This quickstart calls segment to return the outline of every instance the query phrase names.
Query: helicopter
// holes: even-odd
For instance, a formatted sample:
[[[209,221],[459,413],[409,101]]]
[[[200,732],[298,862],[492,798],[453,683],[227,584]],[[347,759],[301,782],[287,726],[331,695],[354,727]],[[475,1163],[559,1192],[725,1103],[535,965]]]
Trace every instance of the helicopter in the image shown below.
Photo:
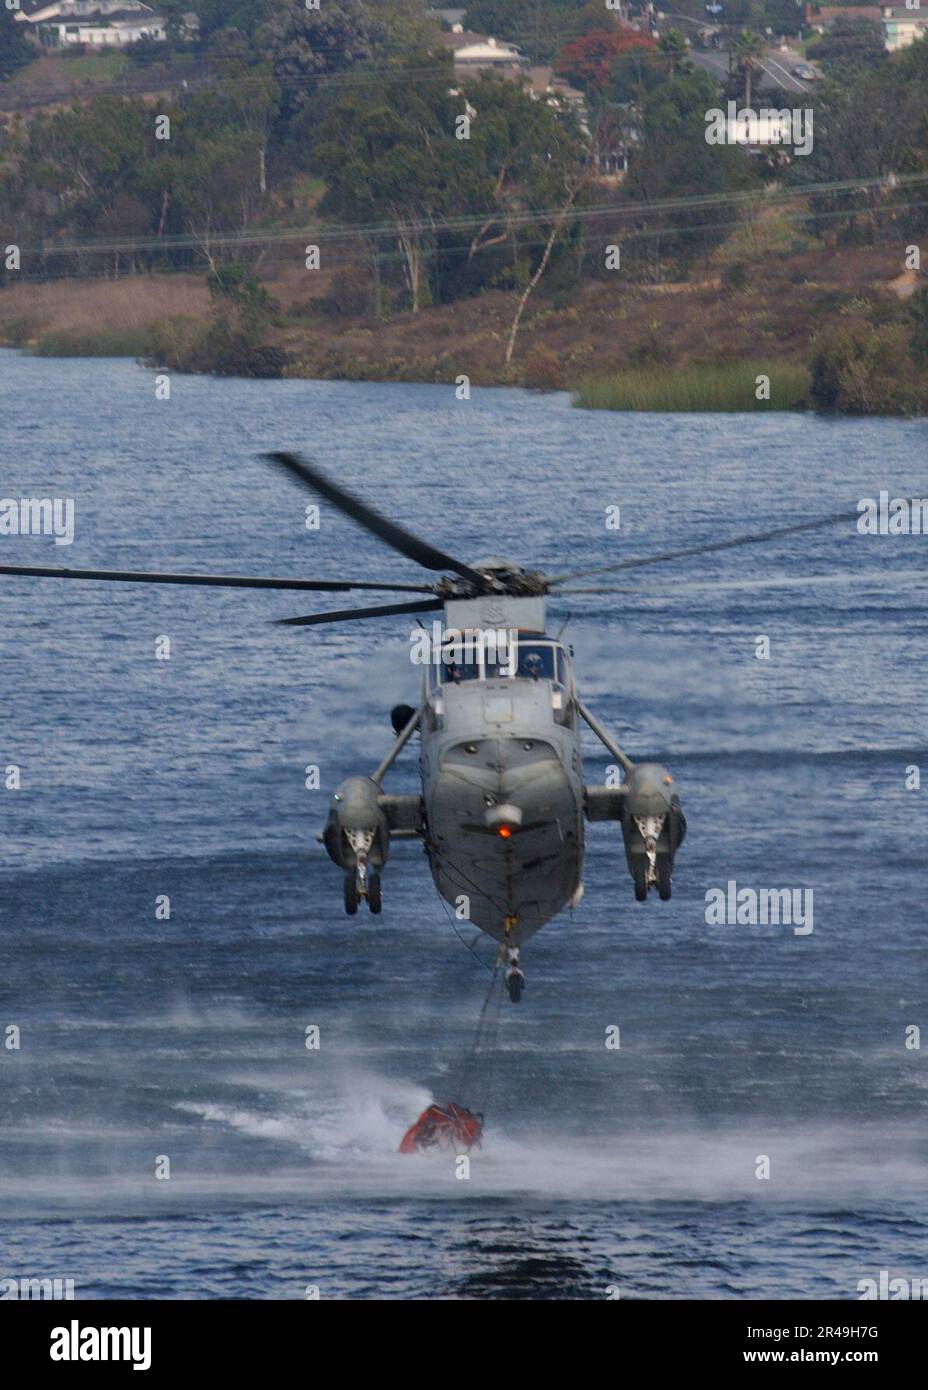
[[[839,513],[761,532],[552,575],[495,555],[464,563],[377,512],[299,454],[278,451],[265,457],[291,478],[398,552],[441,578],[415,583],[190,574],[0,565],[0,574],[70,579],[329,592],[368,590],[417,594],[413,600],[278,619],[277,624],[298,627],[413,614],[421,630],[422,679],[417,706],[398,705],[390,712],[395,741],[371,775],[349,777],[335,790],[320,838],[332,862],[342,871],[344,910],[354,916],[363,900],[374,915],[382,911],[382,875],[393,840],[418,839],[424,848],[436,889],[457,914],[497,941],[510,1001],[519,1002],[526,981],[520,954],[525,942],[555,915],[582,900],[585,822],[613,822],[620,830],[635,900],[670,900],[676,855],[688,828],[673,775],[658,762],[634,762],[607,732],[579,697],[572,666],[572,649],[547,630],[546,597],[619,591],[613,589],[564,587],[579,580],[750,544],[853,519],[858,513]],[[583,783],[581,726],[587,726],[623,771],[618,786],[593,786]],[[420,793],[394,795],[383,790],[384,777],[416,732],[419,736]],[[443,612],[431,633],[419,622],[419,614]]]

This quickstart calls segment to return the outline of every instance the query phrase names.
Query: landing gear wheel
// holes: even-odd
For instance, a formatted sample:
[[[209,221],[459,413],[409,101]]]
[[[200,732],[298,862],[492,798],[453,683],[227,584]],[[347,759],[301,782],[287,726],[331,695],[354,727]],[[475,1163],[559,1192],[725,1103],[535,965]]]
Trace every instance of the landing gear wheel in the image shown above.
[[[671,860],[669,855],[659,854],[656,861],[657,881],[660,900],[665,901],[670,899],[672,895],[671,868]]]
[[[648,863],[646,855],[640,854],[632,858],[633,867],[634,889],[636,901],[642,902],[647,899],[648,891],[647,875]]]
[[[520,1002],[525,981],[524,976],[520,970],[516,969],[508,973],[506,982],[511,1003],[516,1003]]]
[[[358,910],[359,895],[356,869],[352,869],[346,875],[344,883],[344,900],[345,912],[349,915],[355,915]]]
[[[369,909],[372,914],[379,914],[382,909],[382,902],[381,879],[379,872],[370,870],[367,877],[367,897]]]

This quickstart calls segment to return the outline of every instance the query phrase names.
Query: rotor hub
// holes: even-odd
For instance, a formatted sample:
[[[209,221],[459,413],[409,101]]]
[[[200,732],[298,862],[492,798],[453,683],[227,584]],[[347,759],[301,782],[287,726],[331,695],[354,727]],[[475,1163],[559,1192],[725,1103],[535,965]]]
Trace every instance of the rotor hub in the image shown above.
[[[545,595],[548,591],[547,579],[540,571],[529,570],[502,557],[488,557],[475,561],[470,567],[480,575],[490,593],[516,597],[536,597]],[[467,598],[480,596],[476,586],[468,580],[452,576],[447,576],[438,581],[435,588],[441,598]]]

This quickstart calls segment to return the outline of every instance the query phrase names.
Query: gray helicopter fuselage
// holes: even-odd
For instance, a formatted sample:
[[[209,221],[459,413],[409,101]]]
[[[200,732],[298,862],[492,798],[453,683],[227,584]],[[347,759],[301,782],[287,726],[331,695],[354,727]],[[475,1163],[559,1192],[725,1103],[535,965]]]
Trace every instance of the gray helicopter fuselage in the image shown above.
[[[456,600],[446,603],[446,633],[517,632],[517,646],[503,663],[495,662],[491,642],[470,669],[431,663],[424,682],[420,766],[429,860],[436,888],[462,921],[470,922],[502,943],[519,946],[576,897],[582,876],[584,799],[579,730],[568,652],[544,632],[544,600],[509,597],[495,600]]]

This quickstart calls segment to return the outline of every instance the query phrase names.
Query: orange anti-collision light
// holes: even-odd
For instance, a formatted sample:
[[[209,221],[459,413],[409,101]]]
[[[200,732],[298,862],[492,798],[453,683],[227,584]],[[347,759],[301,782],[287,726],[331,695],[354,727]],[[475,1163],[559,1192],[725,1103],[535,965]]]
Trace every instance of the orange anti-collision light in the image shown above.
[[[510,827],[504,825],[499,827],[498,833],[500,837],[507,839],[511,837],[512,832]]]
[[[663,780],[665,784],[672,784],[673,780],[672,776],[666,775]]]

